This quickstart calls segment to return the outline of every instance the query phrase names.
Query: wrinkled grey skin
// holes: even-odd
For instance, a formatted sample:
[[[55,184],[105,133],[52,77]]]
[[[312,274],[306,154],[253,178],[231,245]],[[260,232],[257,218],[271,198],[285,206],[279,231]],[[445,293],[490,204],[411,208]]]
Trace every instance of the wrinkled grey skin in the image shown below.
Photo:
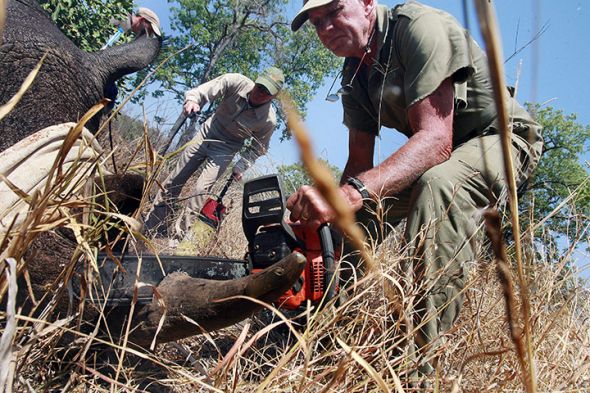
[[[7,102],[18,90],[28,74],[47,51],[48,56],[31,88],[10,114],[0,122],[0,151],[47,126],[76,120],[103,98],[106,86],[121,76],[137,71],[148,65],[156,56],[160,48],[160,41],[143,35],[131,43],[90,54],[82,51],[63,35],[34,0],[9,0],[7,22],[0,51],[0,104]],[[156,288],[162,297],[143,307],[137,307],[133,316],[134,329],[130,339],[140,345],[148,346],[157,334],[156,342],[175,340],[230,325],[247,317],[263,306],[242,297],[253,297],[265,302],[273,302],[291,287],[300,276],[306,261],[301,254],[293,253],[278,263],[256,274],[230,281],[217,281],[192,278],[178,272],[166,277]],[[57,294],[55,313],[65,313],[71,307],[61,279],[64,266],[68,266],[77,244],[69,232],[59,230],[40,233],[27,249],[24,258],[36,299],[45,299],[36,309],[41,310],[52,296]],[[122,214],[130,214],[136,210],[142,195],[143,179],[140,175],[127,174],[107,176],[104,180],[105,189],[99,195],[107,194]],[[107,320],[113,334],[124,330],[126,313],[115,309]],[[35,313],[28,295],[26,283],[20,283],[19,304],[27,312]],[[85,315],[86,320],[93,320],[98,311],[88,304]],[[100,118],[96,116],[86,126],[92,131],[96,131]]]
[[[33,133],[51,125],[77,120],[90,108],[104,97],[104,91],[107,84],[123,76],[137,71],[145,67],[155,59],[160,49],[161,43],[160,39],[142,35],[132,42],[93,53],[84,52],[75,46],[58,28],[35,0],[8,0],[6,25],[0,49],[0,104],[4,104],[16,93],[28,74],[42,57],[44,53],[48,54],[39,74],[29,90],[11,113],[0,122],[0,152]],[[86,126],[92,131],[96,131],[99,125],[100,115],[96,115]]]

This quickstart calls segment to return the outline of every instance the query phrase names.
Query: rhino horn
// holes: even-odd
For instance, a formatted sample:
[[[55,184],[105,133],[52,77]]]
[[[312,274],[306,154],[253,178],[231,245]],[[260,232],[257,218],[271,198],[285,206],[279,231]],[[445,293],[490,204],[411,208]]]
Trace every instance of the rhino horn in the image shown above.
[[[151,303],[141,309],[134,317],[133,330],[130,336],[131,341],[139,345],[146,346],[153,342],[157,332],[156,341],[160,343],[180,339],[229,326],[246,318],[263,306],[249,298],[254,298],[266,303],[274,302],[291,287],[302,273],[306,260],[302,254],[294,252],[277,263],[257,273],[234,280],[222,281],[193,278],[183,273],[178,272],[169,275],[156,287],[161,300],[155,298]],[[163,317],[163,324],[158,332],[158,327]]]

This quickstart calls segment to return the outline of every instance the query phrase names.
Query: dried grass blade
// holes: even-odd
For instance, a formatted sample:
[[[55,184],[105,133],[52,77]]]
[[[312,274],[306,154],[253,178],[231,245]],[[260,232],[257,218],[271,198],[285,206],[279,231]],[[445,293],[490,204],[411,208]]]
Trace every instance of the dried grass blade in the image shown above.
[[[382,392],[390,392],[389,388],[385,382],[376,370],[364,359],[356,352],[339,338],[337,337],[336,339],[338,343],[347,354],[351,356],[358,364],[366,370],[369,375],[377,384]],[[396,386],[398,392],[403,393],[403,390],[399,390]]]
[[[6,16],[6,5],[5,0],[0,0],[0,44],[2,43],[2,39]]]
[[[530,299],[527,282],[524,272],[520,239],[520,230],[516,181],[514,174],[511,152],[511,135],[512,131],[509,125],[509,118],[507,104],[507,92],[504,76],[502,53],[497,24],[493,6],[489,0],[474,0],[482,34],[486,43],[486,47],[496,106],[498,113],[506,179],[508,183],[509,199],[514,237],[514,245],[519,282],[521,288],[522,308],[525,340],[527,349],[528,365],[528,373],[525,369],[525,386],[528,392],[536,392],[536,381],[534,353],[531,335],[530,316]]]
[[[75,363],[83,370],[106,382],[110,384],[112,388],[117,387],[121,389],[126,392],[136,392],[141,390],[131,387],[127,384],[122,383],[117,381],[98,371],[88,366],[81,362]]]
[[[133,317],[138,298],[138,290],[143,284],[139,279],[142,267],[143,258],[139,257],[138,260],[138,264],[134,287],[133,290],[133,298],[128,312],[128,316],[127,323],[125,327],[125,332],[123,337],[122,350],[117,367],[115,376],[115,380],[118,380],[123,368],[123,364],[125,355],[129,350],[128,345],[129,335],[131,331],[131,325],[133,321]]]
[[[108,102],[107,98],[100,101],[88,110],[80,120],[70,131],[66,137],[58,154],[57,167],[58,178],[60,178],[62,174],[62,167],[67,155],[78,139],[81,135],[86,123],[106,106]],[[55,167],[51,170],[51,175],[54,173]],[[48,176],[50,180],[53,176]]]
[[[16,297],[18,289],[17,280],[17,261],[13,258],[7,258],[5,261],[7,265],[5,272],[7,276],[8,288],[8,297],[6,305],[6,320],[0,343],[0,390],[8,392],[12,391],[15,363],[15,354],[13,350],[13,342],[17,331],[16,312]]]
[[[30,201],[30,195],[28,194],[17,186],[12,182],[2,173],[0,173],[0,181],[6,184],[10,190],[14,193],[19,196],[20,199],[26,201],[28,204]],[[7,213],[9,212],[4,212]]]
[[[330,205],[336,214],[336,224],[347,234],[355,248],[359,250],[369,272],[377,271],[377,266],[372,257],[368,252],[364,243],[364,236],[362,231],[355,222],[355,217],[350,207],[342,198],[337,186],[328,170],[316,158],[311,145],[311,141],[299,114],[291,97],[286,92],[282,92],[280,98],[282,106],[285,111],[287,119],[287,124],[300,148],[301,160],[304,166],[313,180],[315,186],[323,197]]]
[[[250,328],[250,323],[246,323],[243,328],[239,336],[232,347],[223,358],[221,361],[210,374],[214,374],[226,366],[230,363],[237,353],[241,353],[241,348],[245,340]]]
[[[112,217],[120,220],[127,224],[129,228],[132,232],[140,232],[142,227],[142,223],[138,220],[134,218],[120,213],[108,212],[104,212],[101,214],[108,217]]]
[[[0,107],[0,120],[4,118],[16,105],[22,98],[28,89],[32,84],[38,73],[48,53],[45,53],[37,64],[33,69],[28,75],[15,95],[5,104]],[[4,7],[0,7],[1,10]],[[0,32],[0,38],[2,35]]]
[[[150,349],[152,352],[155,348],[157,341],[157,337],[162,328],[167,316],[167,308],[165,303],[163,297],[157,289],[156,287],[149,285],[152,289],[154,297],[157,299],[158,304],[163,311],[159,321],[152,341],[150,345]],[[137,291],[134,292],[134,297],[137,296]],[[137,302],[136,298],[134,302]],[[145,285],[147,284],[142,284]],[[130,317],[131,319],[131,314]]]
[[[516,349],[518,359],[523,372],[523,381],[528,387],[526,371],[526,353],[522,338],[522,332],[518,325],[518,319],[516,311],[516,297],[508,263],[508,259],[504,245],[502,241],[501,224],[500,216],[497,210],[485,210],[483,214],[485,221],[485,226],[487,235],[491,242],[495,257],[498,277],[502,285],[502,290],[505,301],[506,315],[511,337]]]

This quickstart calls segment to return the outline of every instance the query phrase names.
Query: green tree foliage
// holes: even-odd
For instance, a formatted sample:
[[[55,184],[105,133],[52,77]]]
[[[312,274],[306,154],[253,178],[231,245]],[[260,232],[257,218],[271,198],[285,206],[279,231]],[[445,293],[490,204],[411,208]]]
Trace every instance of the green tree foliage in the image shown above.
[[[282,179],[286,195],[290,195],[303,185],[312,185],[313,183],[307,172],[301,163],[297,163],[289,165],[282,165],[278,166],[278,172]],[[320,159],[325,166],[331,171],[335,181],[339,181],[342,174],[341,170],[337,167],[330,164],[327,160]]]
[[[543,128],[544,147],[541,159],[529,186],[528,196],[523,201],[524,216],[528,216],[532,206],[534,217],[538,220],[545,218],[563,201],[575,193],[574,198],[546,222],[553,230],[562,235],[570,235],[571,227],[569,227],[573,221],[587,222],[590,212],[590,181],[587,165],[581,163],[582,155],[587,152],[590,145],[590,126],[577,123],[575,114],[565,115],[563,111],[548,107],[541,109],[540,105],[529,105],[529,109]]]
[[[133,0],[38,0],[41,5],[47,10],[60,29],[80,48],[88,52],[92,52],[100,49],[108,39],[115,31],[115,29],[111,22],[111,18],[121,19],[131,12],[133,5]]]
[[[116,129],[123,140],[130,142],[135,141],[143,137],[145,130],[145,125],[143,119],[134,118],[124,113],[119,113],[115,118],[113,122],[113,129]],[[152,141],[157,143],[162,137],[160,131],[156,128],[148,126],[147,131],[149,136]]]
[[[315,35],[314,31],[308,27],[296,33],[291,32],[286,15],[287,0],[180,0],[173,2],[169,0],[172,4],[171,11],[171,25],[173,32],[163,52],[162,57],[185,50],[177,54],[163,67],[157,72],[156,77],[161,86],[153,93],[158,96],[167,91],[173,91],[181,103],[185,91],[224,73],[237,72],[254,79],[260,71],[271,65],[275,65],[283,69],[286,79],[286,87],[303,112],[307,103],[321,85],[326,76],[334,74],[341,62],[323,47]],[[289,137],[285,129],[282,137]],[[137,77],[143,78],[144,72]]]

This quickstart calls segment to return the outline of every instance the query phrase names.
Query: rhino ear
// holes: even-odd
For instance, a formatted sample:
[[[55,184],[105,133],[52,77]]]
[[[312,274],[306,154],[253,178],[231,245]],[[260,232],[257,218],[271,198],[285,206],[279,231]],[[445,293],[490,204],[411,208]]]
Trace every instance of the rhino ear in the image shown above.
[[[248,317],[261,308],[261,303],[252,301],[249,297],[268,303],[275,301],[293,286],[302,273],[306,260],[302,254],[294,252],[279,262],[256,274],[229,281],[221,281],[192,278],[182,273],[174,273],[165,278],[156,289],[162,298],[159,300],[155,299],[136,314],[130,339],[137,344],[147,346],[154,342],[167,342],[219,329],[236,323]],[[163,318],[163,323],[160,330],[158,329]]]
[[[156,59],[161,47],[162,41],[160,37],[149,37],[145,34],[142,34],[133,41],[125,44],[107,48],[94,53],[99,70],[105,75],[107,80],[114,81],[124,76],[138,71],[146,67]]]

